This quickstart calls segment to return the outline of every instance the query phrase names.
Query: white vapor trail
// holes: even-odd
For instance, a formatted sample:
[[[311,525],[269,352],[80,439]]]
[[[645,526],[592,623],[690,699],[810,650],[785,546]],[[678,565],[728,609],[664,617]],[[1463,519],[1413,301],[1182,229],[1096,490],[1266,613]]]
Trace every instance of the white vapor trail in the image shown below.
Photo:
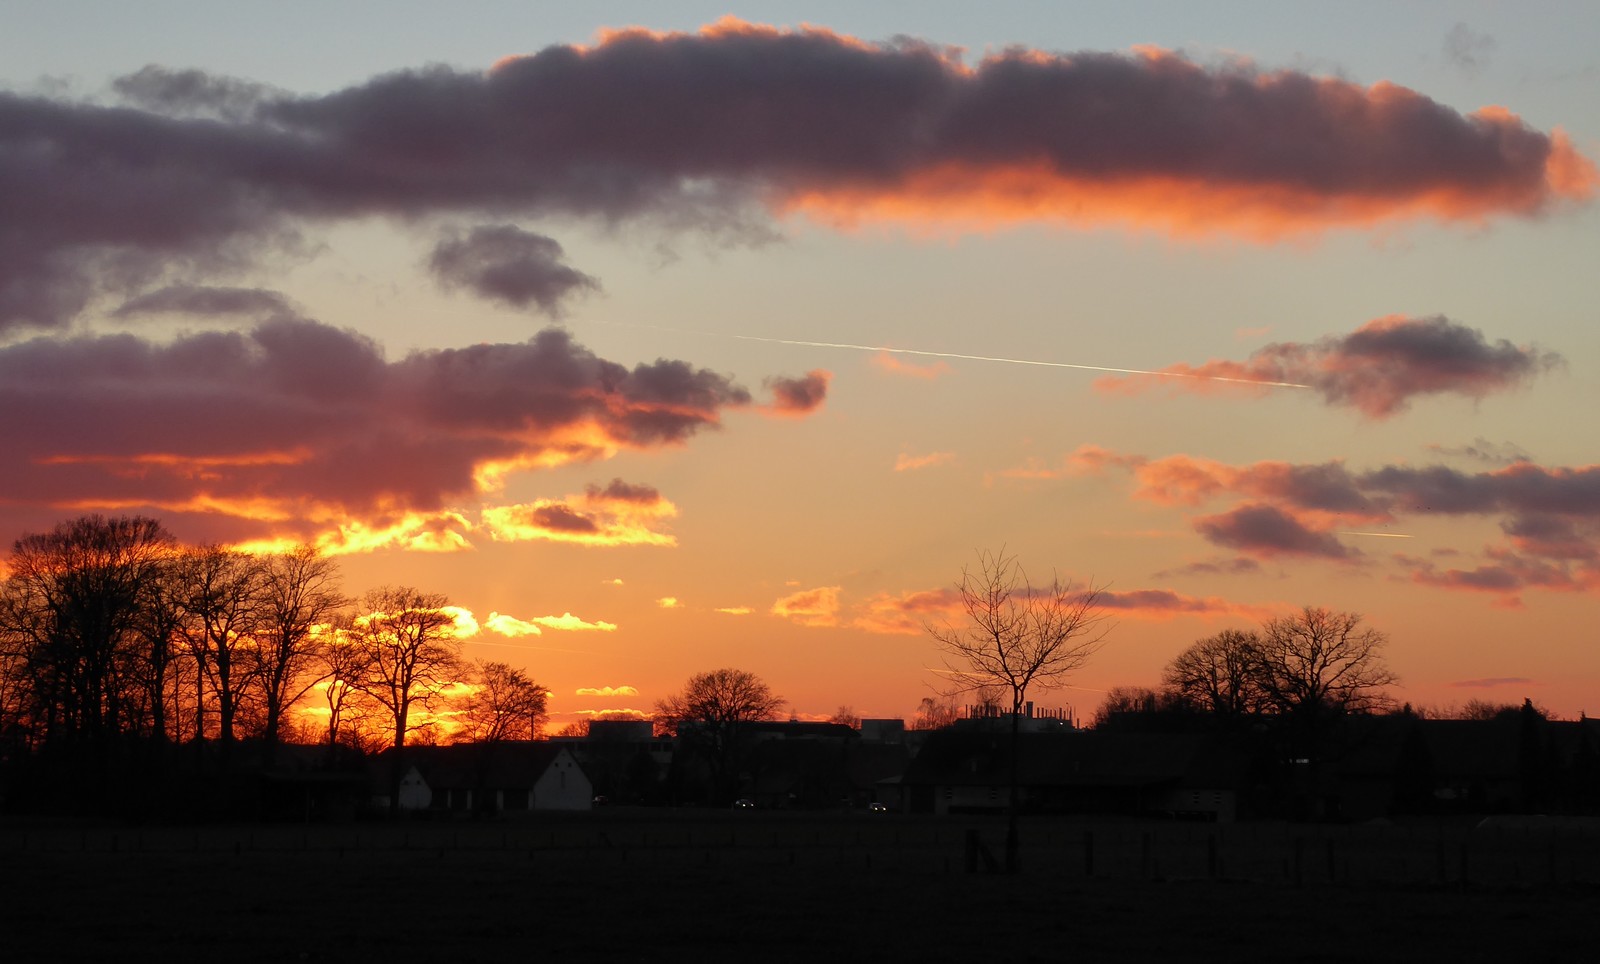
[[[1408,534],[1380,532],[1356,531],[1339,531],[1336,533],[1342,535],[1405,539],[1413,538],[1415,536]]]
[[[798,346],[841,349],[990,362],[1130,374],[1143,374],[1162,377],[1179,377],[1272,387],[1307,389],[1313,387],[1305,384],[1178,372],[1132,369],[1048,361],[876,346],[783,339],[737,334],[727,335],[734,339]]]

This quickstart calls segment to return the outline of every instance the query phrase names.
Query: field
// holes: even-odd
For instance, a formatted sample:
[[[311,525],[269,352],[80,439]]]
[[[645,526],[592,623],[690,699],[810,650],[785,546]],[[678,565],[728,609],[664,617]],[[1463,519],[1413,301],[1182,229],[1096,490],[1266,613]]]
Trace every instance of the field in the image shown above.
[[[1004,830],[1000,822],[883,815],[621,810],[491,822],[360,823],[341,826],[171,827],[0,826],[0,916],[6,960],[442,961],[531,959],[605,961],[711,960],[1134,961],[1150,959],[1300,961],[1582,959],[1592,953],[1600,894],[1600,833],[1579,826],[1311,827],[1033,820],[1024,823],[1023,871],[1014,877],[986,872],[986,855],[998,855]]]

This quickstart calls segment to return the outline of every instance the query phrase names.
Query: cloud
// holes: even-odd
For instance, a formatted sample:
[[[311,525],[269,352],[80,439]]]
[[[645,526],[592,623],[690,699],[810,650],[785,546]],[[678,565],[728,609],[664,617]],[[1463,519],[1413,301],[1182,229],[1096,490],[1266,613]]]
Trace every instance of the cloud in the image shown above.
[[[1167,51],[1053,53],[1006,47],[969,66],[949,49],[903,36],[877,45],[815,27],[785,30],[727,19],[693,34],[615,30],[589,46],[556,45],[473,72],[438,66],[394,71],[325,95],[296,95],[198,71],[151,68],[118,81],[121,105],[0,92],[0,193],[10,200],[0,241],[0,332],[22,326],[63,329],[97,297],[239,272],[273,250],[309,249],[305,235],[318,225],[375,216],[414,219],[478,214],[638,222],[736,237],[769,237],[773,218],[795,213],[840,226],[880,220],[965,226],[1036,220],[1087,226],[1113,224],[1195,237],[1225,233],[1256,239],[1420,218],[1476,224],[1498,215],[1532,216],[1591,195],[1598,175],[1559,129],[1543,134],[1500,107],[1464,114],[1404,87],[1230,64],[1208,68]],[[512,266],[497,280],[464,268],[470,284],[541,305],[525,268],[549,258],[496,247],[489,263]]]
[[[626,696],[638,696],[638,690],[629,684],[618,687],[607,686],[601,687],[580,687],[575,691],[575,695],[580,696],[603,697]]]
[[[506,474],[607,458],[618,452],[676,446],[720,425],[722,411],[750,404],[748,392],[721,375],[668,359],[629,368],[599,358],[558,329],[547,329],[525,342],[417,352],[390,362],[372,338],[303,318],[274,316],[241,331],[200,331],[159,342],[127,334],[40,338],[0,346],[0,436],[9,455],[0,466],[0,484],[11,504],[58,511],[157,511],[204,522],[207,538],[231,541],[277,537],[361,546],[387,531],[393,544],[430,532],[435,541],[465,539],[476,509]],[[515,525],[580,541],[590,525],[599,541],[636,529],[637,541],[671,543],[652,527],[677,511],[658,494],[614,489],[567,500],[485,510],[484,524],[502,530]],[[192,306],[194,291],[172,297]]]
[[[721,614],[734,615],[748,615],[753,611],[748,607],[739,606],[737,607],[717,607],[714,611]]]
[[[678,598],[673,596],[662,596],[655,601],[659,608],[670,609],[681,608],[682,605]]]
[[[1512,443],[1495,443],[1478,436],[1471,445],[1449,447],[1437,444],[1431,444],[1427,446],[1429,450],[1441,455],[1461,458],[1496,465],[1509,465],[1517,462],[1532,461],[1532,457],[1527,451]]]
[[[1099,607],[1111,613],[1152,620],[1166,620],[1179,617],[1220,618],[1239,618],[1259,621],[1277,614],[1271,608],[1236,603],[1217,596],[1197,597],[1166,589],[1145,589],[1125,591],[1103,590],[1096,599]]]
[[[906,592],[895,595],[879,593],[867,599],[851,621],[851,625],[873,633],[910,635],[923,633],[926,624],[956,617],[962,611],[959,597],[952,588]]]
[[[1464,680],[1451,682],[1449,686],[1457,688],[1490,688],[1508,686],[1526,686],[1537,685],[1537,681],[1526,677],[1493,677]]]
[[[1560,356],[1531,347],[1518,347],[1503,339],[1491,344],[1482,333],[1441,316],[1422,318],[1390,316],[1373,320],[1349,335],[1328,337],[1311,344],[1275,343],[1255,352],[1244,362],[1213,361],[1198,365],[1180,364],[1161,369],[1161,373],[1102,377],[1094,383],[1103,391],[1136,392],[1159,386],[1170,391],[1207,392],[1251,389],[1250,382],[1303,384],[1317,391],[1328,405],[1351,407],[1376,420],[1403,412],[1415,397],[1449,393],[1475,399],[1517,387],[1560,363]]]
[[[1442,48],[1446,62],[1469,77],[1475,77],[1487,67],[1496,44],[1493,37],[1473,30],[1464,23],[1458,22],[1446,33]]]
[[[953,588],[894,593],[879,593],[869,598],[857,608],[849,624],[873,634],[922,635],[929,624],[938,625],[964,619],[964,609],[959,595]],[[1196,597],[1165,589],[1143,589],[1124,591],[1103,590],[1098,597],[1098,605],[1105,613],[1141,619],[1164,620],[1182,617],[1262,619],[1274,614],[1269,608],[1239,604],[1217,597]]]
[[[298,314],[288,299],[278,292],[266,289],[185,285],[174,285],[151,290],[127,301],[111,312],[113,317],[128,318],[153,314],[195,315],[213,319],[219,316],[240,315],[258,319],[275,315],[294,316]]]
[[[955,452],[939,451],[920,455],[913,455],[902,452],[897,456],[894,467],[895,472],[913,471],[948,463],[956,458]]]
[[[771,614],[808,626],[835,626],[840,605],[838,595],[841,587],[833,586],[808,589],[786,596],[775,601],[770,610]]]
[[[1393,557],[1417,583],[1443,588],[1496,594],[1504,605],[1517,605],[1523,588],[1568,592],[1600,592],[1600,466],[1544,466],[1522,459],[1492,470],[1467,471],[1443,465],[1391,465],[1355,472],[1339,461],[1316,464],[1262,462],[1240,467],[1184,455],[1152,460],[1094,450],[1095,462],[1126,467],[1136,480],[1134,496],[1171,507],[1192,508],[1221,501],[1235,502],[1226,512],[1192,519],[1193,528],[1207,540],[1260,558],[1286,556],[1348,560],[1360,555],[1335,538],[1353,525],[1382,523],[1386,528],[1407,518],[1472,516],[1497,521],[1506,541],[1483,548],[1479,564],[1443,568],[1429,559],[1403,554]],[[1429,551],[1436,558],[1463,556],[1457,547],[1439,546]]]
[[[541,635],[544,628],[563,631],[590,631],[611,632],[618,628],[616,624],[603,621],[589,622],[574,616],[568,611],[560,616],[541,616],[526,620],[492,612],[483,625],[487,629],[509,637],[528,635]]]
[[[799,377],[771,377],[764,382],[771,390],[775,399],[769,409],[774,414],[799,417],[808,415],[820,408],[824,402],[832,375],[828,371],[817,369]]]
[[[581,496],[569,496],[562,500],[541,499],[522,504],[487,507],[482,512],[483,522],[496,541],[518,541],[539,540],[608,547],[632,545],[675,546],[675,536],[660,530],[663,523],[677,515],[677,508],[652,487],[627,483],[615,478],[607,487],[589,485]]]
[[[650,712],[628,708],[617,708],[615,709],[580,709],[568,711],[570,714],[595,719],[603,719],[607,720],[618,719],[649,720],[654,715]]]
[[[951,371],[950,365],[943,361],[937,361],[930,364],[919,364],[905,360],[902,356],[886,351],[880,351],[871,356],[870,361],[875,367],[893,374],[928,380],[939,378]]]
[[[1233,557],[1229,558],[1216,558],[1189,563],[1178,567],[1162,570],[1153,574],[1153,578],[1169,578],[1175,576],[1185,576],[1204,575],[1208,576],[1259,575],[1262,567],[1257,560],[1246,557]]]
[[[1346,559],[1355,554],[1329,533],[1312,530],[1292,515],[1275,506],[1253,503],[1240,506],[1228,512],[1195,520],[1194,527],[1208,541],[1260,557],[1287,555],[1317,556],[1334,559]]]
[[[559,318],[565,301],[576,295],[600,289],[597,280],[563,263],[563,248],[556,240],[508,225],[478,226],[465,237],[453,236],[438,242],[428,263],[437,278],[447,286],[467,288],[478,296],[517,308],[526,308],[531,304],[547,315]]]

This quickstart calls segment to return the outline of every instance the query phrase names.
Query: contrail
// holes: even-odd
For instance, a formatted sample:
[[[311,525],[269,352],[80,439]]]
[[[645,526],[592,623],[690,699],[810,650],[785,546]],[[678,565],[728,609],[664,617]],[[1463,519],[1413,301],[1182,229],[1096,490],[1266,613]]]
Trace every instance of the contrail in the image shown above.
[[[1180,377],[1272,387],[1307,389],[1313,386],[1297,383],[1240,378],[1192,373],[1132,369],[1048,361],[877,346],[783,339],[737,334],[731,334],[726,337],[744,340],[799,346],[841,349],[1014,364],[1129,374],[1143,374],[1162,377]]]
[[[1355,536],[1363,536],[1385,538],[1412,538],[1415,536],[1408,534],[1378,532],[1356,531],[1338,531],[1337,534]]]
[[[656,325],[611,321],[601,322],[615,326],[662,331],[706,337],[723,337],[740,340],[795,346],[889,353],[926,357],[944,358],[1126,374],[1142,374],[1160,377],[1188,378],[1269,387],[1308,389],[1314,387],[1302,383],[1262,380],[1192,373],[1121,368],[1038,360],[854,344],[785,339],[739,334],[688,330]]]

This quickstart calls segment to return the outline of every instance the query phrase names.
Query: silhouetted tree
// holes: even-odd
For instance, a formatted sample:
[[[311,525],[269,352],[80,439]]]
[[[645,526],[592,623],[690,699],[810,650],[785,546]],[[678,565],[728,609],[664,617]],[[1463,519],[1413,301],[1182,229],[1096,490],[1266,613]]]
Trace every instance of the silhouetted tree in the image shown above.
[[[1224,721],[1235,721],[1258,714],[1266,709],[1268,701],[1265,673],[1267,668],[1261,638],[1257,633],[1228,629],[1198,641],[1183,651],[1170,662],[1163,673],[1163,686],[1198,711]]]
[[[861,726],[861,716],[854,711],[853,707],[842,704],[826,722],[844,725],[859,730]]]
[[[180,563],[181,605],[187,617],[183,625],[184,635],[200,670],[199,685],[208,687],[216,700],[219,742],[225,756],[235,737],[235,719],[252,681],[252,658],[261,606],[260,590],[266,572],[258,558],[214,544],[195,548],[185,553]],[[197,694],[197,737],[205,737],[203,695]]]
[[[936,730],[952,724],[958,719],[958,709],[953,703],[932,697],[925,697],[920,701],[909,728],[913,730]]]
[[[465,682],[468,688],[455,721],[460,725],[455,737],[458,742],[497,743],[509,740],[531,740],[536,738],[548,716],[548,690],[536,683],[523,671],[503,662],[482,661],[475,663]]]
[[[977,568],[965,567],[955,587],[965,618],[963,625],[926,626],[945,656],[945,677],[954,692],[972,692],[995,686],[1009,699],[1011,718],[1011,769],[1006,856],[1008,873],[1017,870],[1018,761],[1020,718],[1030,689],[1049,690],[1063,686],[1100,646],[1106,632],[1100,600],[1103,589],[1091,586],[1076,587],[1054,575],[1049,583],[1035,587],[1016,560],[1002,549],[999,553],[979,552]]]
[[[260,588],[258,628],[254,653],[254,671],[264,703],[263,736],[269,748],[277,742],[283,715],[317,684],[326,678],[327,662],[319,651],[328,644],[335,617],[348,601],[339,590],[337,565],[308,545],[266,558]]]
[[[1259,679],[1267,706],[1275,713],[1290,757],[1306,761],[1314,780],[1327,750],[1330,731],[1345,715],[1378,710],[1392,703],[1383,688],[1398,680],[1380,658],[1388,637],[1377,630],[1361,626],[1361,615],[1307,606],[1293,616],[1275,618],[1264,622],[1260,639],[1262,669]]]
[[[145,728],[148,718],[140,670],[143,658],[136,626],[146,594],[172,552],[173,540],[156,520],[144,517],[106,518],[95,514],[59,524],[48,533],[25,535],[14,543],[0,602],[0,633],[8,667],[15,675],[8,700],[19,714],[13,725],[26,726],[41,744],[85,745],[104,762],[113,740]]]
[[[362,675],[351,683],[381,707],[392,724],[392,747],[401,751],[412,728],[413,710],[430,706],[438,698],[440,688],[453,680],[460,667],[460,643],[453,630],[455,617],[445,609],[449,605],[445,595],[425,593],[409,587],[385,587],[370,591],[361,599],[361,613],[352,620],[350,644],[357,650],[357,665]]]
[[[749,672],[726,668],[697,674],[689,679],[683,690],[656,702],[657,721],[675,732],[684,748],[704,759],[710,769],[714,791],[719,797],[731,799],[736,791],[736,766],[742,752],[748,724],[773,719],[786,701],[772,692],[768,684]]]

